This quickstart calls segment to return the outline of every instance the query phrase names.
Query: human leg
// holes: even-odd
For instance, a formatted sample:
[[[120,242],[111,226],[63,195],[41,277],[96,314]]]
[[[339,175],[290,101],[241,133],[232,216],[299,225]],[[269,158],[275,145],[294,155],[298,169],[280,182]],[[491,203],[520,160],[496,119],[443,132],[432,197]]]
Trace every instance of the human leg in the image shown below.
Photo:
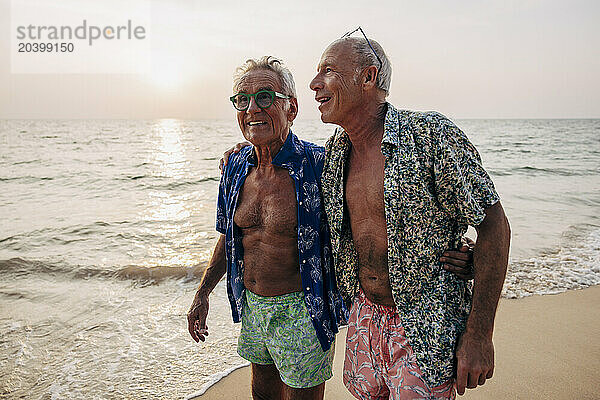
[[[293,388],[287,385],[283,384],[282,396],[282,400],[322,400],[324,396],[324,392],[325,382],[324,382],[316,386],[308,388]]]
[[[343,382],[352,395],[361,400],[382,399],[388,399],[389,391],[383,378],[381,350],[381,341],[382,333],[377,328],[377,321],[373,322],[374,311],[370,304],[366,302],[366,298],[361,291],[352,304],[348,325],[344,366],[343,373]]]
[[[252,363],[251,366],[251,382],[252,398],[255,400],[280,400],[282,396],[283,383],[280,378],[279,373],[274,364],[261,365],[261,364]]]
[[[386,372],[383,376],[387,387],[389,388],[391,400],[430,399],[428,400],[454,399],[456,395],[452,379],[436,387],[430,386],[424,378],[409,340],[406,334],[399,315],[392,309],[383,311],[383,316],[378,325],[384,335],[382,349],[384,368]]]
[[[321,347],[304,302],[304,296],[301,292],[272,297],[263,297],[247,291],[242,317],[242,327],[238,343],[238,353],[244,358],[252,362],[253,378],[253,396],[258,399],[269,399],[276,394],[278,390],[271,390],[276,381],[280,385],[281,398],[286,400],[305,399],[322,399],[324,392],[324,382],[331,377],[334,351],[334,342],[326,352]]]

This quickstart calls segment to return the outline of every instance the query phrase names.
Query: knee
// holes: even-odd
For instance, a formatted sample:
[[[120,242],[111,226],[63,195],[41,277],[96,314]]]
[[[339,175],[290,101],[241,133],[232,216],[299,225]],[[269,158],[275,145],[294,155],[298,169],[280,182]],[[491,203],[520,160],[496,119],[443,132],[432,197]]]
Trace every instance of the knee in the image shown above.
[[[252,385],[252,396],[253,400],[280,400],[280,395],[279,391],[275,390],[272,388],[257,387],[257,385]]]

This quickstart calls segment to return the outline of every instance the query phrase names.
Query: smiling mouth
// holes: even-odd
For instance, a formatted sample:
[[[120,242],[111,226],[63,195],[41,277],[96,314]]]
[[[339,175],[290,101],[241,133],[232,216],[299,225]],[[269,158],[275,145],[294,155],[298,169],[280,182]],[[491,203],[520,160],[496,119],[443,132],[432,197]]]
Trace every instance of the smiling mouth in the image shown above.
[[[267,123],[263,121],[251,121],[253,122],[248,122],[249,127],[250,126],[264,125]]]
[[[317,100],[316,101],[320,103],[322,105],[326,103],[330,100],[331,100],[331,97],[319,97],[315,99]]]

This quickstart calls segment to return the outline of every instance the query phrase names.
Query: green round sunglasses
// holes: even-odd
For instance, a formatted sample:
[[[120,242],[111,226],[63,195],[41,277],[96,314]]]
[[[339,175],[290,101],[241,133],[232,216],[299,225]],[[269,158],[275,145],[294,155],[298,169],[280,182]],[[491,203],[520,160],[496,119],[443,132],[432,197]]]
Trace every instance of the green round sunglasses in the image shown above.
[[[276,98],[289,99],[290,97],[281,93],[275,91],[269,90],[261,90],[253,94],[239,93],[234,95],[230,97],[230,101],[232,102],[235,109],[239,111],[243,111],[247,110],[250,104],[251,98],[254,97],[256,103],[261,109],[265,109],[271,106]]]

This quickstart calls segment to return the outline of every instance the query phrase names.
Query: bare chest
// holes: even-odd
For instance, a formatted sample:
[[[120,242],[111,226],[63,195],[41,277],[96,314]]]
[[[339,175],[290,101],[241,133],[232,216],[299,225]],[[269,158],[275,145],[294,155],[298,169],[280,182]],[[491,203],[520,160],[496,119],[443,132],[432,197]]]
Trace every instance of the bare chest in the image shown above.
[[[289,236],[295,236],[297,228],[297,215],[295,190],[293,181],[286,170],[280,169],[274,176],[267,178],[258,176],[251,171],[245,181],[240,193],[234,219],[235,224],[243,230],[258,230],[274,234]]]
[[[369,224],[385,227],[384,192],[384,157],[379,151],[361,160],[351,157],[349,163],[347,170],[347,176],[345,184],[345,192],[346,202],[353,230],[355,223],[362,223],[369,220]]]

